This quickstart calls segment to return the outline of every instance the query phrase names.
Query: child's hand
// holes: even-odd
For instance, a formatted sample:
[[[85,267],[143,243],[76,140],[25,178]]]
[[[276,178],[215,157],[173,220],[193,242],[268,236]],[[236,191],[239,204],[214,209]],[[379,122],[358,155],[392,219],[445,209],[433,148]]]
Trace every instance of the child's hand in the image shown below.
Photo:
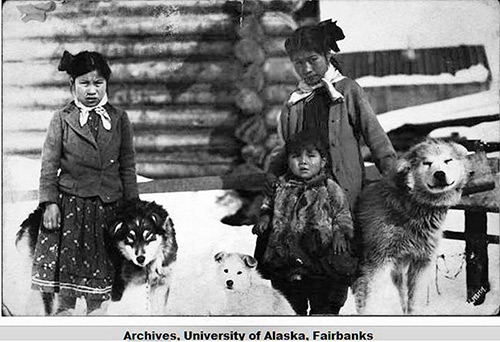
[[[60,216],[60,211],[57,204],[53,203],[51,203],[46,205],[45,210],[43,216],[43,224],[46,229],[51,230],[55,230],[59,228],[60,224],[61,217]]]
[[[254,226],[252,229],[252,233],[256,235],[260,235],[267,230],[270,222],[270,216],[268,215],[262,215],[259,220]]]
[[[335,254],[340,254],[344,253],[348,251],[348,246],[344,233],[338,230],[334,232],[333,241],[333,249]]]

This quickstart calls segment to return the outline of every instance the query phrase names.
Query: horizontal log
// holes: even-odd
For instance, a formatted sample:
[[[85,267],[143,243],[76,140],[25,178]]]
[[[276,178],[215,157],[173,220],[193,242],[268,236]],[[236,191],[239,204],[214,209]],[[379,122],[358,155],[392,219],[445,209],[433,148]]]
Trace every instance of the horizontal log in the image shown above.
[[[114,63],[110,65],[112,72],[110,83],[135,82],[141,83],[154,82],[167,84],[178,82],[176,83],[190,84],[208,82],[225,83],[235,81],[239,72],[239,66],[235,63],[231,61],[186,61],[182,59],[172,59],[168,60],[163,59],[156,60],[122,63]],[[3,64],[3,86],[51,85],[68,85],[68,77],[66,73],[57,71],[57,62],[39,61],[31,62],[11,62]]]
[[[182,41],[182,37],[172,41],[165,37],[154,38],[146,40],[142,37],[126,40],[101,38],[90,41],[76,41],[72,40],[64,41],[56,41],[49,39],[38,39],[10,40],[4,41],[3,54],[3,62],[22,61],[45,60],[53,60],[54,66],[61,57],[63,51],[67,50],[74,54],[80,51],[86,50],[99,52],[106,56],[112,65],[116,59],[117,60],[124,58],[139,58],[143,59],[152,58],[161,58],[165,59],[176,57],[193,59],[212,58],[216,57],[221,58],[232,56],[233,52],[233,43],[230,41],[210,41],[196,40]]]
[[[174,162],[169,163],[142,163],[137,165],[137,172],[142,175],[149,178],[173,178],[196,177],[215,175],[220,175],[229,173],[236,166],[233,164],[208,164],[210,165],[202,164],[194,165],[178,164]]]
[[[220,129],[216,128],[215,129],[195,130],[178,130],[166,132],[164,130],[157,132],[149,130],[145,132],[141,131],[135,133],[135,146],[138,151],[154,151],[159,152],[182,148],[189,149],[196,149],[203,148],[207,149],[214,148],[218,148],[223,146],[228,147],[238,146],[236,139],[232,136],[230,132],[220,132]]]
[[[193,0],[189,1],[181,0],[154,0],[140,1],[120,0],[122,1],[113,0],[112,4],[106,1],[87,2],[83,1],[77,4],[71,3],[64,3],[58,6],[58,10],[55,14],[62,17],[68,18],[86,16],[91,16],[97,13],[108,16],[127,16],[131,15],[146,16],[158,16],[161,12],[168,13],[173,11],[183,13],[218,13],[223,11],[226,0],[212,0],[208,1],[200,0]]]
[[[219,147],[199,149],[191,151],[177,151],[140,153],[140,150],[137,154],[136,160],[138,164],[145,163],[164,163],[169,164],[173,163],[177,164],[194,165],[227,164],[235,164],[240,160],[239,155],[239,149],[234,146],[232,148],[227,146],[219,146]]]
[[[227,128],[234,127],[238,121],[238,114],[233,110],[216,109],[211,106],[204,107],[183,107],[185,108],[167,107],[158,109],[145,107],[138,109],[127,109],[128,116],[133,124],[135,130],[163,127],[171,129],[175,127],[182,128],[188,127],[193,128]],[[46,130],[54,113],[54,110],[33,110],[10,108],[4,110],[2,126],[4,131],[42,131]]]
[[[176,109],[166,108],[158,110],[127,110],[128,114],[136,130],[152,127],[167,127],[171,129],[176,127],[183,128],[230,128],[235,126],[238,121],[238,114],[233,110],[218,110],[208,105],[206,108],[190,108]]]
[[[3,31],[4,39],[20,39],[46,37],[57,37],[74,38],[85,37],[89,38],[102,37],[113,37],[136,36],[149,37],[154,36],[158,37],[172,35],[206,35],[227,36],[228,32],[234,32],[234,23],[229,15],[222,13],[196,14],[183,14],[176,12],[155,16],[106,16],[96,12],[92,15],[87,17],[64,18],[48,14],[45,22],[33,21],[23,22],[19,11],[15,7],[3,11]]]
[[[157,131],[148,130],[144,131],[136,131],[134,140],[137,151],[141,152],[150,151],[155,151],[159,152],[178,149],[181,148],[190,149],[203,149],[218,148],[222,146],[229,147],[234,147],[239,145],[235,138],[228,132],[221,132],[220,128],[212,129],[195,129],[168,131],[167,130]],[[5,153],[16,154],[39,153],[42,147],[45,137],[45,131],[33,131],[27,132],[16,131],[12,132],[4,132],[3,137],[3,150]]]
[[[247,175],[230,175],[220,175],[190,178],[172,179],[158,179],[150,182],[146,182],[139,184],[139,190],[141,194],[170,192],[187,191],[214,190],[221,189],[260,189],[261,184],[264,182],[264,178],[262,174],[257,174],[251,178]]]
[[[180,86],[176,89],[157,86],[124,85],[117,90],[117,85],[111,85],[109,92],[109,98],[110,102],[120,107],[125,108],[132,106],[137,107],[141,107],[150,105],[165,106],[171,105],[173,106],[184,105],[195,106],[210,105],[214,107],[220,106],[225,107],[234,103],[234,95],[232,89],[224,88],[219,88],[211,84],[197,84],[183,88]],[[10,110],[15,111],[23,108],[28,109],[36,109],[57,110],[73,99],[70,94],[69,88],[59,87],[18,87],[4,86],[3,90],[4,100],[4,110]],[[24,96],[18,96],[21,92]]]

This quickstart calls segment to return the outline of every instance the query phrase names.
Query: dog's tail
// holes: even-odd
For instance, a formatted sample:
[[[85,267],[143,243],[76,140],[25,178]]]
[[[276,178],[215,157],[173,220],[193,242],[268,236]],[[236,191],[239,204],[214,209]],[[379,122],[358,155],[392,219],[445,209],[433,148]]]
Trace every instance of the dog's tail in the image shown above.
[[[31,213],[21,224],[21,229],[17,232],[15,241],[16,247],[20,241],[26,238],[28,239],[30,251],[32,255],[35,249],[36,243],[38,237],[39,229],[41,225],[43,217],[43,210],[41,207],[37,207],[34,212]]]

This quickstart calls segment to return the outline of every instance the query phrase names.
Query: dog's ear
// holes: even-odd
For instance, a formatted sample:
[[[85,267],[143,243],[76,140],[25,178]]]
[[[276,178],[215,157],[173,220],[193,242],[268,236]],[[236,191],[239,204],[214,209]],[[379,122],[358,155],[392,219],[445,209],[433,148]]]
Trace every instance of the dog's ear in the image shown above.
[[[457,155],[460,158],[464,158],[467,156],[468,152],[468,151],[463,145],[455,143],[450,143],[454,151]]]
[[[394,163],[392,173],[392,180],[397,188],[401,189],[405,189],[412,190],[415,184],[411,170],[411,165],[409,161],[405,159],[399,159]]]
[[[216,262],[220,262],[225,258],[226,254],[226,252],[222,251],[214,255],[214,259]]]
[[[251,256],[247,255],[243,255],[241,258],[249,268],[255,268],[257,265],[257,260]]]
[[[118,231],[119,232],[123,225],[123,222],[119,222],[115,223],[112,227],[111,232],[112,237],[113,236],[117,235]]]
[[[155,225],[159,226],[161,222],[161,218],[159,214],[152,212],[154,213],[151,213],[150,217],[155,224]]]
[[[161,226],[164,232],[167,233],[172,232],[174,229],[174,225],[172,219],[168,216],[167,216],[162,226]]]

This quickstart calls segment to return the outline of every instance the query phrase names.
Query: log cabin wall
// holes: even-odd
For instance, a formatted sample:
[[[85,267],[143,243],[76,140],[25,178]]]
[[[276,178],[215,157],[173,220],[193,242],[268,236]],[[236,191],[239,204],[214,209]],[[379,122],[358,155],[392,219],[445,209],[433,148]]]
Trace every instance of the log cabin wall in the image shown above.
[[[290,32],[291,12],[300,4],[299,0],[228,1],[224,0],[112,1],[11,1],[5,2],[3,9],[3,153],[39,158],[46,130],[53,113],[71,100],[67,74],[57,71],[57,65],[64,49],[74,54],[83,50],[99,51],[108,57],[112,70],[109,91],[110,102],[126,109],[134,126],[139,175],[155,178],[187,177],[226,174],[243,162],[242,155],[254,157],[255,153],[247,145],[258,146],[267,135],[267,127],[259,126],[263,131],[259,137],[248,138],[251,134],[235,134],[254,122],[263,123],[265,74],[266,46]]]

